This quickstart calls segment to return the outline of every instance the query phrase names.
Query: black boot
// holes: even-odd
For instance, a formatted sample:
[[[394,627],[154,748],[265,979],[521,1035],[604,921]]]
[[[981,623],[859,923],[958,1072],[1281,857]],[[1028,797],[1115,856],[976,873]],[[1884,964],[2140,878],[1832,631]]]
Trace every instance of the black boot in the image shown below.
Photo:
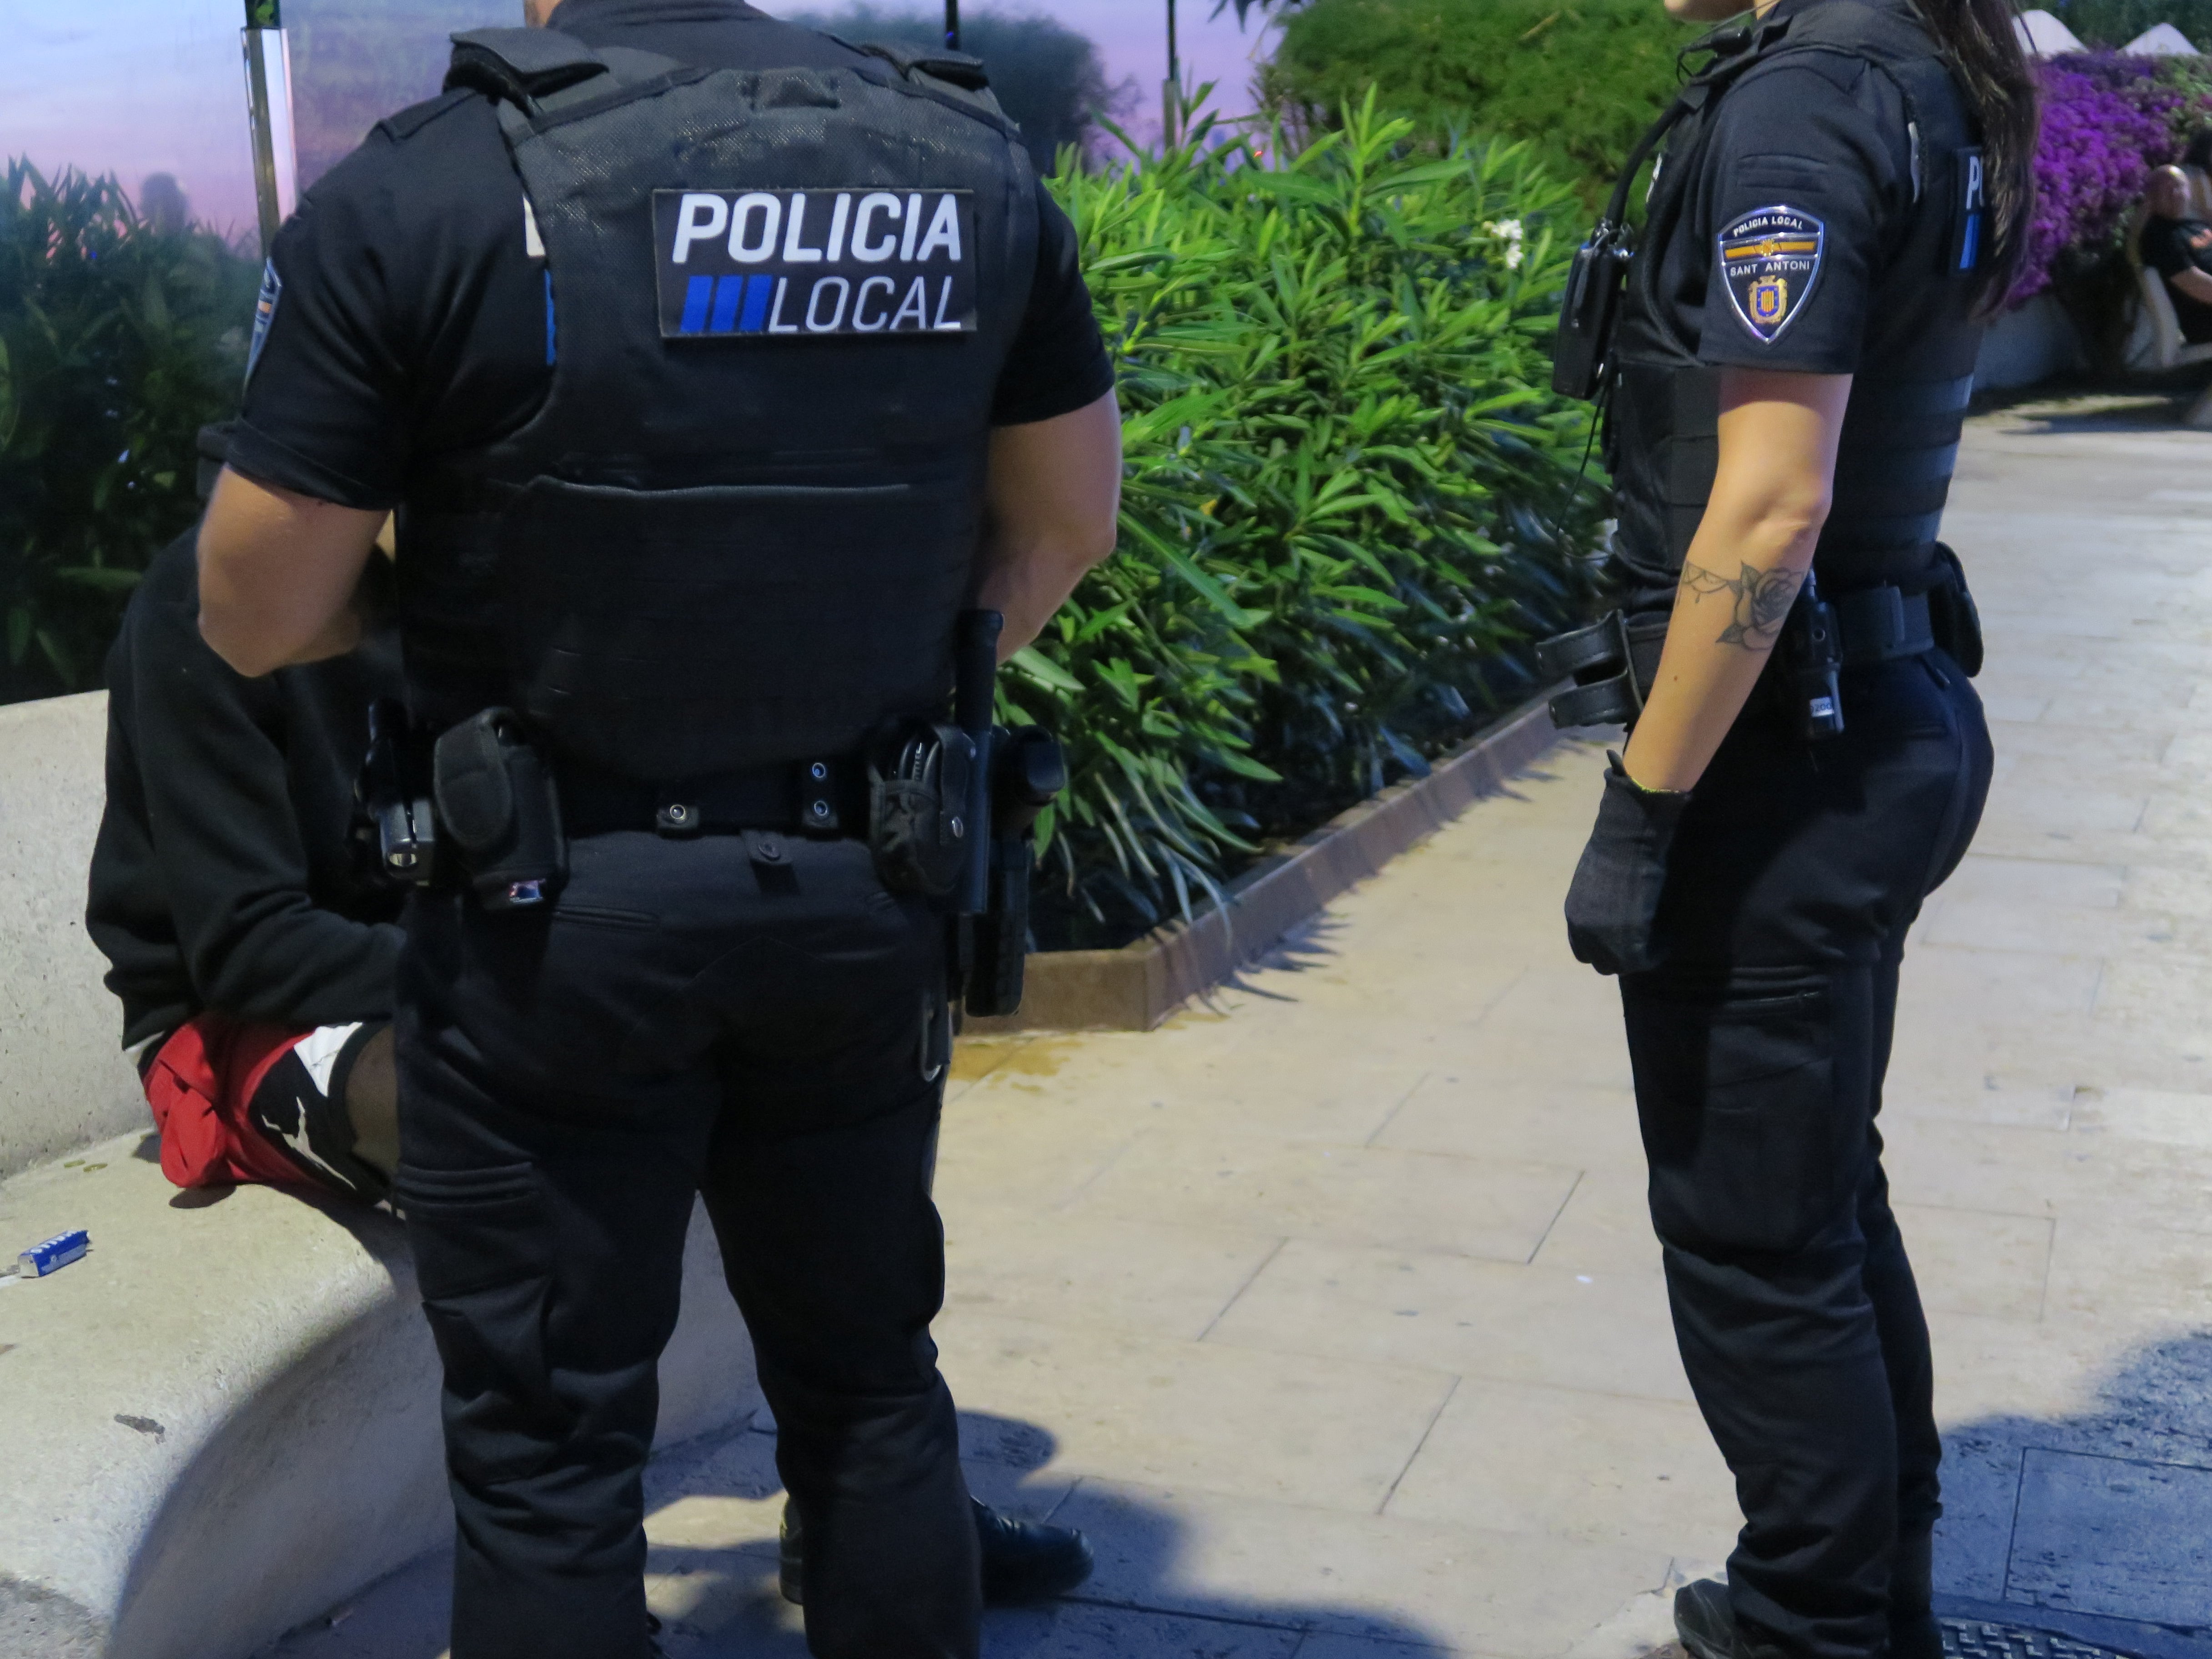
[[[1890,1591],[1890,1659],[1943,1659],[1942,1631],[1932,1611],[1932,1533],[1900,1540],[1893,1568]]]
[[[1093,1570],[1094,1554],[1080,1530],[1017,1520],[1000,1514],[978,1500],[973,1500],[981,1554],[982,1591],[987,1604],[1006,1604],[1047,1600],[1066,1595],[1087,1580]]]
[[[1736,1621],[1726,1583],[1719,1580],[1703,1580],[1683,1585],[1674,1600],[1674,1619],[1681,1645],[1693,1659],[1763,1659]]]
[[[987,1603],[998,1604],[1037,1601],[1063,1595],[1087,1580],[1093,1568],[1093,1553],[1079,1530],[1013,1520],[971,1498],[981,1555],[982,1594]],[[804,1537],[795,1506],[787,1498],[780,1533],[780,1588],[784,1599],[795,1605],[804,1605]]]

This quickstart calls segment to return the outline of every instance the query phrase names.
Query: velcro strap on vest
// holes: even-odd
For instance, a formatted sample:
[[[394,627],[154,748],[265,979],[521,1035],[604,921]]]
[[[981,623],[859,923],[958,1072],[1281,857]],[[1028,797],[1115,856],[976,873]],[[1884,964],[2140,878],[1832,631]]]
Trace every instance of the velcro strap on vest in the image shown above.
[[[609,65],[582,41],[559,30],[548,28],[489,28],[455,33],[451,37],[454,48],[443,89],[471,89],[532,110],[544,97],[609,72]]]
[[[990,88],[989,76],[983,60],[968,54],[943,49],[917,51],[882,42],[860,43],[854,48],[890,64],[903,77],[918,72],[966,90],[979,92]]]

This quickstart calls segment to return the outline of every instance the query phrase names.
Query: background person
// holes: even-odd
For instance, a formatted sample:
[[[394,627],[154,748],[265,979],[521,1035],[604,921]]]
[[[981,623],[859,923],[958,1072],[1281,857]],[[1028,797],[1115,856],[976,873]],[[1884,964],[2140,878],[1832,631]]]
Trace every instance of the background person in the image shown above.
[[[135,1055],[160,1133],[162,1171],[183,1188],[253,1181],[377,1201],[386,1194],[398,1152],[391,1021],[400,943],[398,897],[367,878],[349,840],[355,780],[366,749],[369,702],[400,692],[398,640],[386,630],[345,656],[248,680],[220,659],[200,636],[194,529],[156,556],[131,599],[107,663],[106,802],[89,872],[87,929],[112,964],[105,982],[124,1004],[124,1046]],[[201,434],[204,472],[210,484],[227,434],[215,428]]]
[[[1939,1659],[1942,1641],[1930,1610],[1932,1528],[1941,1511],[1929,1336],[1887,1188],[1876,1125],[1908,927],[1969,844],[1991,776],[1988,728],[1967,676],[1978,663],[1962,580],[1936,540],[1986,313],[2006,291],[2030,216],[2035,94],[2002,0],[1763,0],[1747,29],[1713,38],[1713,56],[1674,130],[1613,346],[1611,453],[1620,520],[1615,556],[1630,611],[1670,616],[1662,655],[1566,901],[1575,952],[1620,981],[1654,1212],[1682,1361],[1746,1513],[1725,1582],[1686,1585],[1674,1602],[1678,1632],[1696,1659]],[[1835,610],[1820,643],[1840,639],[1839,687],[1815,673],[1810,610],[1793,610],[1809,569]],[[1666,0],[1675,16],[1719,21],[1736,0]]]
[[[444,1422],[458,1522],[453,1659],[632,1659],[648,1651],[639,1472],[652,1441],[654,1362],[675,1322],[683,1238],[695,1191],[707,1200],[779,1429],[778,1461],[803,1527],[807,1639],[823,1659],[968,1659],[979,1645],[977,1525],[928,1328],[943,1297],[943,1232],[927,1193],[948,1029],[945,919],[930,902],[887,888],[867,845],[863,744],[885,720],[943,716],[957,614],[976,602],[1005,614],[1006,653],[1031,639],[1116,537],[1120,421],[1072,229],[960,63],[923,76],[723,0],[530,0],[543,33],[462,47],[457,89],[389,120],[312,191],[274,249],[271,319],[201,542],[204,634],[247,674],[343,649],[374,525],[404,505],[396,572],[413,711],[445,744],[439,793],[463,872],[410,901],[399,1003],[403,1156],[396,1183],[445,1370]],[[1075,1534],[1031,1530],[1060,1560],[1088,1559]],[[592,58],[618,46],[662,53],[684,67]],[[567,823],[565,860],[544,827],[551,797]]]
[[[2189,178],[2180,167],[2166,167],[2154,171],[2145,198],[2148,211],[2137,242],[2142,263],[2165,281],[2184,338],[2193,344],[2212,341],[2212,226],[2192,210]]]
[[[2189,216],[2212,222],[2212,127],[2200,128],[2190,139],[2179,163],[2189,184]]]

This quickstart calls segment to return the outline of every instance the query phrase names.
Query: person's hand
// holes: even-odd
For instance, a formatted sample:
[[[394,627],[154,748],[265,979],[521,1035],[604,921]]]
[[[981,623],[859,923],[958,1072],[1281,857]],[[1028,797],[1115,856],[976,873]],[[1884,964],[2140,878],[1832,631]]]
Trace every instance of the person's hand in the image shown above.
[[[1576,957],[1607,975],[1645,972],[1660,965],[1665,956],[1655,928],[1672,840],[1691,796],[1686,793],[1644,789],[1629,777],[1618,754],[1611,754],[1598,819],[1580,860],[1565,905],[1570,944]]]

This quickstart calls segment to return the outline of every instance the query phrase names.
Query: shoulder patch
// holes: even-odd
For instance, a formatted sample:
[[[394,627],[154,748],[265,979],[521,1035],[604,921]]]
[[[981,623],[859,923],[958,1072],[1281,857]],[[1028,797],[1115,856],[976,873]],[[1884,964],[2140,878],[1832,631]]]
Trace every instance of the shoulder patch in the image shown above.
[[[1742,325],[1760,343],[1772,344],[1801,314],[1817,283],[1825,259],[1825,222],[1804,210],[1786,205],[1775,205],[1745,213],[1720,231],[1717,239],[1716,274],[1725,285],[1732,307]]]
[[[250,383],[264,347],[283,292],[283,282],[271,258],[264,261],[264,269],[257,301],[245,374],[246,380]]]

